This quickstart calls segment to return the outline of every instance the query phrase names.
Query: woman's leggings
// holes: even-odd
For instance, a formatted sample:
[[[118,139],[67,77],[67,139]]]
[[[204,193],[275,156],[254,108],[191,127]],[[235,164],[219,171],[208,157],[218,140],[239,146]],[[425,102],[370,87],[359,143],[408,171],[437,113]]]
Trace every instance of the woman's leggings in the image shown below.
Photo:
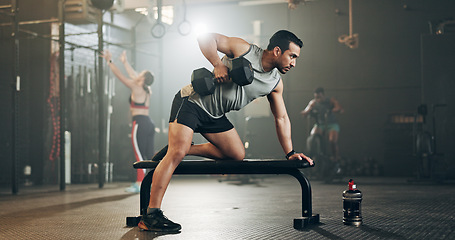
[[[133,148],[136,160],[137,161],[147,160],[152,158],[154,154],[154,144],[155,126],[153,122],[149,116],[143,115],[137,115],[132,117],[133,123],[131,136]],[[145,169],[137,169],[137,177],[136,181],[141,182],[145,175]]]

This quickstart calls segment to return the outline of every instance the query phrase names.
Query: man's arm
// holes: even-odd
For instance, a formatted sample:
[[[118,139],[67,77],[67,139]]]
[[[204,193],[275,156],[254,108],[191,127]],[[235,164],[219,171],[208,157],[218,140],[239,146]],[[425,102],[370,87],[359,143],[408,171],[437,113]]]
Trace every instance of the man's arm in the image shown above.
[[[219,34],[215,33],[211,33],[198,37],[198,43],[201,51],[214,68],[213,73],[218,82],[225,82],[229,81],[228,73],[228,69],[222,62],[218,54],[218,50],[230,57],[238,57],[248,51],[250,44],[244,40],[240,38],[233,37],[229,37]]]
[[[303,111],[301,111],[301,114],[304,116],[308,115],[311,111],[314,105],[315,100],[313,100],[315,99],[311,100]]]
[[[127,59],[126,51],[123,51],[121,57],[120,55],[120,59],[124,66],[130,78],[136,78],[138,75],[136,71],[134,70],[130,64]]]
[[[343,113],[344,111],[344,110],[337,100],[336,99],[332,97],[331,100],[333,106],[332,111],[332,112],[339,113]]]
[[[293,149],[291,134],[291,125],[286,109],[282,95],[283,91],[283,84],[281,79],[276,88],[267,97],[270,104],[271,111],[274,116],[276,128],[278,139],[286,155],[287,154],[294,150]],[[305,159],[307,161],[312,165],[314,161],[302,153],[294,153],[293,155],[289,156],[288,160],[301,160]]]

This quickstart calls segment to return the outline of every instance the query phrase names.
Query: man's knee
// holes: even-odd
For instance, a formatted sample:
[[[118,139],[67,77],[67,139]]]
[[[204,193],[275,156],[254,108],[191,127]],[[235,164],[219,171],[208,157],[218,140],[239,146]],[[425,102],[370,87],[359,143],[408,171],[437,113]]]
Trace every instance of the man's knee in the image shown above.
[[[245,157],[245,149],[243,146],[243,144],[240,145],[236,147],[232,146],[230,147],[218,149],[221,151],[222,159],[233,160],[238,161],[242,161]]]
[[[338,132],[334,130],[331,130],[329,133],[329,141],[332,143],[337,143],[338,139]]]
[[[228,157],[231,159],[238,161],[242,161],[245,157],[245,150],[243,147],[239,149],[236,149],[236,151],[233,151],[229,153]]]
[[[171,161],[174,162],[178,165],[183,159],[186,155],[187,154],[187,150],[179,148],[180,149],[169,149],[165,157],[170,160],[167,161]]]
[[[235,161],[241,161],[245,158],[245,154],[239,154],[235,155],[229,158]]]
[[[332,144],[337,144],[337,138],[332,136],[330,136],[329,139],[329,143]]]

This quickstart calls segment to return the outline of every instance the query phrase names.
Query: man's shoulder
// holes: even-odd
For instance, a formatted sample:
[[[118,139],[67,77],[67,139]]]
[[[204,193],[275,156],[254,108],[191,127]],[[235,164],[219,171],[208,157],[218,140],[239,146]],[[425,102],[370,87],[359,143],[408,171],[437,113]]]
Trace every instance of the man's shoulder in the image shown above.
[[[253,44],[249,44],[249,46],[247,50],[242,54],[238,57],[246,57],[248,55],[252,55],[250,54],[256,55],[261,52],[261,50],[258,46]]]
[[[311,99],[308,104],[310,105],[314,105],[316,102],[316,100],[315,99]]]
[[[265,50],[255,44],[250,44],[250,48],[249,52],[260,53],[264,51]]]

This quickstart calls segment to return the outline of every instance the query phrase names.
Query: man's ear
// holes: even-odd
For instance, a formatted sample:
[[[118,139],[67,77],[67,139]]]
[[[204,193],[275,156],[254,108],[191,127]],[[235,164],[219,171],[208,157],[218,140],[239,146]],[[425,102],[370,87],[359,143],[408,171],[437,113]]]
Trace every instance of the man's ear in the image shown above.
[[[279,56],[281,54],[281,50],[280,47],[276,46],[275,46],[273,50],[273,52],[275,56]]]

